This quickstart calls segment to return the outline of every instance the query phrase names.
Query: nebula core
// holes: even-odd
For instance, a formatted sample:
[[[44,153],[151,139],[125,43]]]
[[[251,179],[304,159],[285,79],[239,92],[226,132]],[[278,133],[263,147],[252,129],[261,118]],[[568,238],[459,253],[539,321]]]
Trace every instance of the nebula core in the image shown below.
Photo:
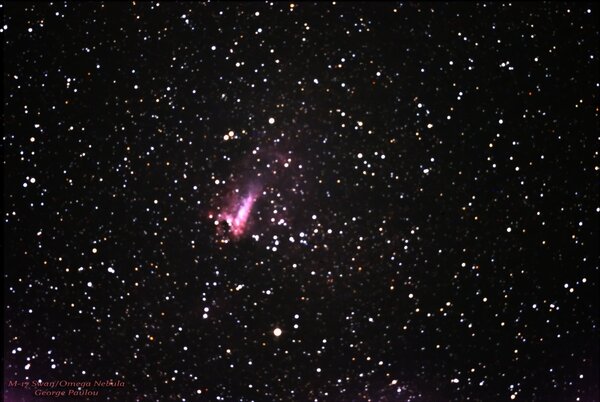
[[[253,207],[257,199],[258,191],[252,189],[248,194],[241,199],[241,201],[237,201],[227,206],[225,210],[218,215],[218,220],[220,221],[224,220],[229,226],[231,236],[236,239],[244,235],[245,232],[248,225],[248,220]]]

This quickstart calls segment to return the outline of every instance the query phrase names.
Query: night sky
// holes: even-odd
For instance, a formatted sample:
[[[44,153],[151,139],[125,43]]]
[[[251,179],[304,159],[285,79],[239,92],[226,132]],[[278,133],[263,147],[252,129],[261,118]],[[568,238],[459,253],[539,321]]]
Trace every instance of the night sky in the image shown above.
[[[599,106],[599,11],[592,3],[228,3],[88,2],[46,3],[4,2],[3,12],[4,292],[4,401],[144,401],[599,401]],[[64,397],[51,392],[75,392],[88,396]],[[100,386],[93,382],[109,380],[122,385]]]

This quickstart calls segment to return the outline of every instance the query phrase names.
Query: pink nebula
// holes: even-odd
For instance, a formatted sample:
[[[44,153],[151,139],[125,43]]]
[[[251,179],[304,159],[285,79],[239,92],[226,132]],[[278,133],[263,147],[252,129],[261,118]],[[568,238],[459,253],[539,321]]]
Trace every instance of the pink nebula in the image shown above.
[[[244,234],[247,227],[248,219],[252,210],[252,208],[256,200],[256,192],[251,192],[239,202],[234,203],[221,214],[220,217],[226,221],[230,228],[230,233],[235,238],[239,238]]]

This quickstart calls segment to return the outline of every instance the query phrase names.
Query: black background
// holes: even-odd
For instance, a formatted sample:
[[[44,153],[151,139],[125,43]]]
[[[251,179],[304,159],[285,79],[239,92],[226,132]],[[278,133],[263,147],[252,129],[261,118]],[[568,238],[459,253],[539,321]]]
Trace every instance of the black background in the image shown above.
[[[2,6],[4,50],[4,393],[6,401],[36,400],[29,391],[7,386],[7,380],[122,380],[126,387],[102,390],[99,400],[352,401],[499,401],[598,401],[598,58],[598,7],[583,3],[404,3],[169,3],[7,3]],[[253,181],[263,186],[243,238],[236,240],[216,229],[209,215],[225,208],[224,202]]]

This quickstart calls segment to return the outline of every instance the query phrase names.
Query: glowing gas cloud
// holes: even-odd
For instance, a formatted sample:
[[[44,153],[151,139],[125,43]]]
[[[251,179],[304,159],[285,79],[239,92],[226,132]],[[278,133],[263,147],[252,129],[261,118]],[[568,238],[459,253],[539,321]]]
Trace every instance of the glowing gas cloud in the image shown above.
[[[216,180],[212,179],[215,186],[213,195],[207,204],[207,209],[203,211],[214,224],[215,230],[214,242],[221,243],[241,240],[247,237],[250,232],[258,236],[275,225],[279,229],[288,228],[293,220],[290,212],[295,211],[295,216],[299,216],[300,209],[295,208],[298,203],[298,197],[303,197],[306,187],[302,184],[306,182],[301,162],[296,159],[291,151],[285,152],[271,148],[262,150],[257,147],[232,165],[230,174]]]
[[[251,192],[243,198],[240,203],[235,203],[221,213],[219,217],[227,222],[230,228],[230,232],[233,237],[238,238],[244,234],[246,229],[249,216],[257,197],[256,192]]]

